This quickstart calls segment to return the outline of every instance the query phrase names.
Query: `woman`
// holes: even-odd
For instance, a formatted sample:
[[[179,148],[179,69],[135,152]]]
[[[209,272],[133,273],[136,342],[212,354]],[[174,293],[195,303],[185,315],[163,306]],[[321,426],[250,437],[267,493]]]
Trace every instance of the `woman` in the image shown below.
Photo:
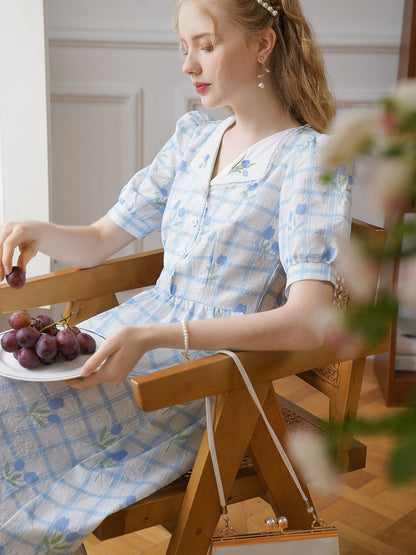
[[[65,227],[37,222],[7,223],[0,229],[1,279],[10,271],[14,249],[20,248],[18,264],[24,268],[38,250],[70,265],[87,266],[99,263],[135,238],[161,228],[165,255],[164,268],[155,287],[82,324],[108,338],[83,366],[80,378],[49,384],[34,384],[1,379],[0,427],[5,448],[0,455],[0,468],[4,468],[0,497],[0,545],[5,553],[72,552],[106,515],[142,498],[181,475],[192,466],[204,426],[204,407],[200,401],[144,415],[135,407],[127,376],[150,372],[183,361],[183,349],[200,358],[206,350],[229,349],[272,350],[318,347],[324,340],[314,324],[314,311],[331,300],[335,278],[334,264],[339,242],[348,236],[350,223],[350,180],[340,171],[335,188],[321,183],[319,157],[325,138],[323,134],[334,113],[319,53],[297,0],[180,0],[176,10],[176,25],[185,58],[182,70],[190,77],[205,109],[228,105],[235,115],[218,123],[202,113],[188,113],[179,120],[174,134],[149,167],[138,172],[122,190],[118,203],[100,220],[86,227]]]

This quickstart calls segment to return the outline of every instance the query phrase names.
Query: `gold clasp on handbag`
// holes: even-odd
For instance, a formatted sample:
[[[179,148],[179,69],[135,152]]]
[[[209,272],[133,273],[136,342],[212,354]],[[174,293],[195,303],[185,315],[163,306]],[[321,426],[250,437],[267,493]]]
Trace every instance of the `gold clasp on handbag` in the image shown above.
[[[268,533],[276,532],[276,531],[281,533],[282,534],[286,533],[284,532],[288,527],[288,521],[286,517],[285,516],[282,516],[278,517],[277,522],[274,518],[270,517],[264,521],[265,528]]]

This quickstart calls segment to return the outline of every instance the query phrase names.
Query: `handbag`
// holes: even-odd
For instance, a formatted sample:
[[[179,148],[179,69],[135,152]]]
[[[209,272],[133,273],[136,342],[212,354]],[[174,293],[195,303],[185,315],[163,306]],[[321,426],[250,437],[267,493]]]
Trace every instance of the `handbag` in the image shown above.
[[[339,537],[336,527],[330,526],[325,526],[323,520],[318,517],[308,498],[304,492],[292,465],[265,414],[252,384],[243,365],[237,355],[230,351],[222,350],[217,352],[230,356],[234,361],[254,402],[262,417],[276,447],[305,503],[305,510],[314,517],[310,530],[287,530],[289,524],[286,517],[270,518],[265,521],[265,530],[261,532],[248,534],[237,534],[230,524],[215,446],[211,413],[211,402],[209,398],[205,398],[208,441],[219,497],[222,515],[225,526],[220,536],[212,538],[209,553],[213,555],[306,555],[339,555]]]

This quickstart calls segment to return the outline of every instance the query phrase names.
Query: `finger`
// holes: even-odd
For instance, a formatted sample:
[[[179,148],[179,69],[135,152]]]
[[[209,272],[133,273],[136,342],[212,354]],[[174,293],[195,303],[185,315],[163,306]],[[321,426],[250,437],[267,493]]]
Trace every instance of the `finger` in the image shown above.
[[[26,273],[26,271],[27,265],[30,260],[35,257],[38,251],[34,243],[30,243],[30,244],[20,248],[20,253],[17,261],[17,265]]]
[[[12,229],[3,242],[2,257],[2,261],[5,274],[7,275],[11,272],[13,264],[13,257],[15,249],[18,245],[23,243],[22,230],[21,226],[18,225]]]
[[[1,226],[0,231],[0,281],[4,281],[3,280],[6,276],[6,272],[4,266],[3,259],[4,261],[4,249],[3,245],[7,238],[10,234],[12,230],[9,224],[4,224],[6,225]]]
[[[116,350],[113,346],[109,340],[105,341],[93,355],[91,355],[83,365],[80,372],[81,377],[86,377],[91,375],[97,371]]]
[[[68,380],[64,380],[65,384],[76,389],[85,390],[98,385],[105,381],[105,376],[101,375],[99,371],[87,377],[83,377],[73,378]]]
[[[115,366],[112,362],[106,359],[95,372],[91,374],[86,376],[80,375],[81,376],[64,381],[69,386],[84,390],[98,385],[104,383],[118,383],[123,380],[118,379],[115,371],[114,373]]]

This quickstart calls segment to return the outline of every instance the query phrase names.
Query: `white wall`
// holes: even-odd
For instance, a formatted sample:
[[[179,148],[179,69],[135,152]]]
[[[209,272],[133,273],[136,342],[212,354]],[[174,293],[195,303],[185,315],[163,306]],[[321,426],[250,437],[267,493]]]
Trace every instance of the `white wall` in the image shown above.
[[[36,216],[38,219],[49,220],[48,159],[48,114],[47,65],[45,45],[45,29],[43,0],[0,0],[0,188],[1,220],[17,220]],[[49,260],[41,255],[30,267],[30,273],[34,274],[49,271]]]

